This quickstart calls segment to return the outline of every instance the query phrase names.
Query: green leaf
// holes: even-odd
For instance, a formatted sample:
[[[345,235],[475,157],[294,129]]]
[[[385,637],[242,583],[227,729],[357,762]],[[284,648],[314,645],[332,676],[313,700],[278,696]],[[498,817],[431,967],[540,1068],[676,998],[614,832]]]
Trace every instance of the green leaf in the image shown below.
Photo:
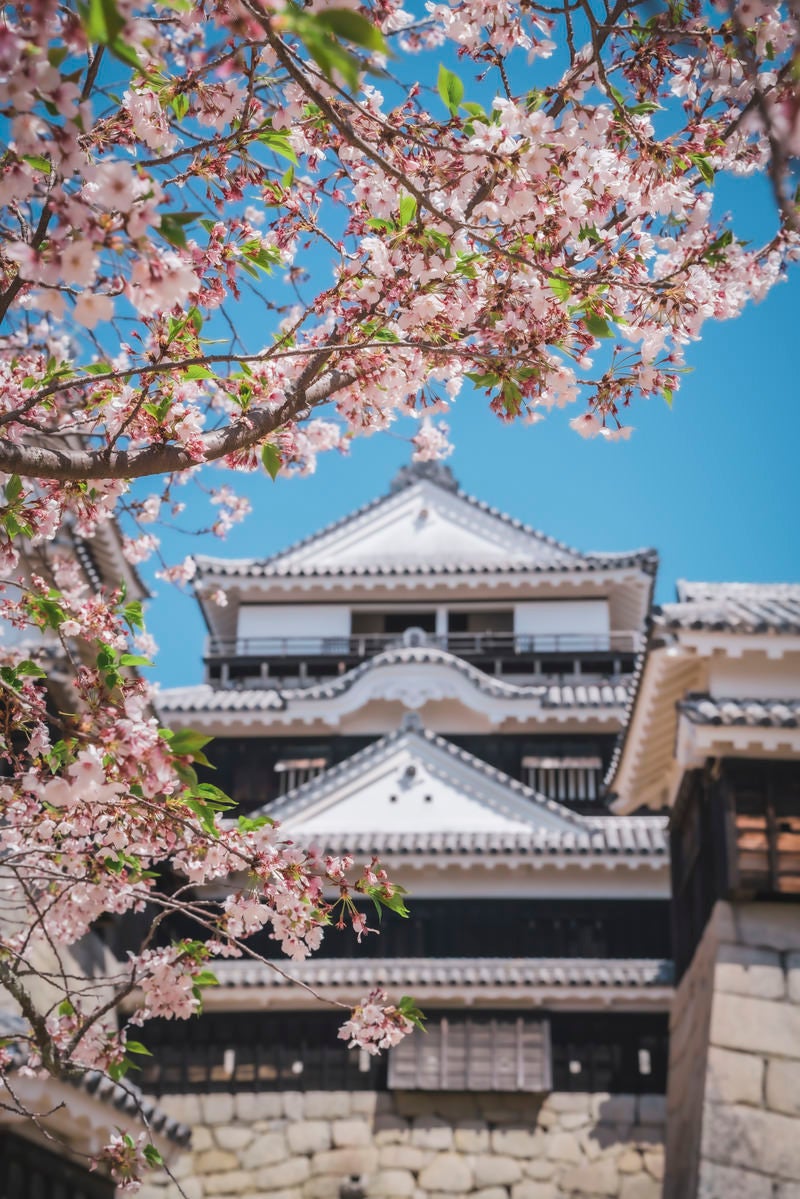
[[[131,601],[126,604],[122,610],[122,617],[131,629],[144,629],[143,607],[141,601]]]
[[[75,1009],[71,1002],[67,998],[59,1004],[57,1011],[58,1015],[67,1015],[67,1016],[75,1014]]]
[[[130,667],[136,667],[140,666],[151,667],[154,665],[151,660],[144,656],[126,653],[121,655],[118,665]]]
[[[464,95],[464,85],[457,75],[447,69],[444,65],[440,65],[438,74],[437,85],[439,96],[452,115],[456,115]]]
[[[413,196],[406,194],[401,196],[399,203],[399,209],[400,227],[403,228],[409,225],[415,219],[417,208],[417,201]]]
[[[311,18],[324,30],[355,45],[380,53],[387,53],[387,45],[381,32],[374,24],[358,12],[343,8],[331,8],[320,11]]]
[[[117,39],[125,25],[125,21],[113,0],[88,0],[83,19],[86,34],[89,41],[105,45],[109,45]]]
[[[407,1019],[423,1032],[427,1032],[424,1026],[424,1021],[426,1018],[422,1012],[417,1006],[412,997],[404,994],[397,1005],[398,1011]]]
[[[703,181],[709,186],[713,185],[715,177],[715,173],[705,156],[695,153],[688,156],[690,161],[697,169]]]
[[[195,987],[200,987],[219,986],[219,981],[213,972],[209,970],[204,970],[195,975],[192,980]]]
[[[180,729],[175,731],[169,741],[172,752],[177,756],[191,755],[200,750],[214,738],[190,729]]]
[[[212,371],[203,365],[195,364],[185,369],[182,373],[184,379],[191,380],[198,380],[213,379],[216,377]]]
[[[265,144],[268,148],[294,165],[297,165],[298,160],[286,133],[276,131],[269,127],[265,127],[259,132],[257,140]]]
[[[164,1165],[164,1159],[154,1144],[147,1144],[143,1150],[143,1154],[149,1166],[156,1168]]]
[[[181,92],[172,97],[170,104],[177,119],[182,120],[189,110],[190,103],[189,98],[186,94]]]
[[[278,450],[274,444],[267,442],[262,447],[261,456],[262,464],[272,480],[275,481],[282,465],[280,454]]]
[[[563,303],[569,300],[571,293],[569,282],[565,279],[555,275],[548,278],[548,284],[556,299]]]
[[[662,394],[667,404],[671,409],[673,400],[673,390],[667,386],[662,389]]]
[[[187,244],[186,235],[184,229],[202,215],[200,212],[176,212],[163,214],[160,223],[160,232],[167,241],[179,248],[185,248]]]
[[[126,1052],[149,1056],[153,1056],[150,1050],[143,1044],[141,1042],[128,1040],[125,1044],[125,1048]]]
[[[51,162],[46,158],[41,156],[29,155],[24,155],[23,160],[34,169],[43,173],[49,174],[51,169]]]
[[[15,671],[19,675],[34,677],[46,677],[46,672],[34,662],[30,660],[24,660],[16,666]]]
[[[13,473],[5,486],[5,495],[6,501],[9,505],[13,505],[16,500],[20,497],[22,490],[22,482],[20,476]]]
[[[592,312],[588,312],[583,314],[583,320],[587,328],[595,337],[602,338],[607,338],[615,336],[606,319]]]

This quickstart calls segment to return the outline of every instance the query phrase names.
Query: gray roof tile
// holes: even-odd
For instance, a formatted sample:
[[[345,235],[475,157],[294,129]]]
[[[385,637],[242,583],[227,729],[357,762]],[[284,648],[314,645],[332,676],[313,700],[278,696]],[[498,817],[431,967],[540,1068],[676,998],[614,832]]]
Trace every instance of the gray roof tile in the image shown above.
[[[800,699],[767,699],[723,698],[697,694],[688,696],[679,705],[679,710],[692,724],[705,725],[792,728],[800,727]]]
[[[477,989],[499,986],[585,988],[604,990],[633,987],[642,989],[671,986],[673,982],[673,963],[660,959],[433,959],[336,960],[312,959],[302,962],[280,963],[281,974],[263,962],[237,961],[214,962],[214,971],[222,987],[232,987],[281,989],[293,986],[296,980],[314,988],[325,987],[369,988],[377,985],[395,988],[409,988],[458,986]]]

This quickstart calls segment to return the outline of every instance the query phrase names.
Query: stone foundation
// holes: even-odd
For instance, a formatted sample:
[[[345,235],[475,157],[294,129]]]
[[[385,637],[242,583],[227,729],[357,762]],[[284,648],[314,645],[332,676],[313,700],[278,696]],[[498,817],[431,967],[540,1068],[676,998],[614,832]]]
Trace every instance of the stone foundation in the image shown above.
[[[671,1016],[665,1199],[800,1199],[800,907],[787,904],[718,902],[689,968],[678,986]]]
[[[162,1106],[193,1127],[193,1148],[172,1166],[188,1199],[237,1197],[241,1199],[339,1199],[341,1185],[351,1176],[360,1176],[367,1199],[565,1199],[661,1199],[665,1100],[659,1096],[554,1093],[546,1097],[482,1094],[286,1092],[280,1093],[164,1097]],[[140,1190],[138,1199],[178,1199],[178,1188],[164,1177]]]

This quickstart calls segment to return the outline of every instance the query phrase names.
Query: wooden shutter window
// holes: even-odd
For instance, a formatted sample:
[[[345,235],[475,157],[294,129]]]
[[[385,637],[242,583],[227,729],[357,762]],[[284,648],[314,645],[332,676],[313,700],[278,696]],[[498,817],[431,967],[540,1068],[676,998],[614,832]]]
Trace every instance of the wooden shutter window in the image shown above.
[[[390,1051],[388,1069],[389,1089],[404,1090],[535,1092],[549,1091],[552,1085],[549,1022],[520,1016],[485,1020],[444,1017],[429,1025],[426,1033],[415,1031]]]

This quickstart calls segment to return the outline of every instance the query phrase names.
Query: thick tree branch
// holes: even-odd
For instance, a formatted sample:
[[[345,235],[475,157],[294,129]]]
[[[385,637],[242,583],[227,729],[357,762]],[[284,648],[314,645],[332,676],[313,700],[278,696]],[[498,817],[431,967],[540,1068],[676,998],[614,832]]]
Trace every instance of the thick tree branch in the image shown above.
[[[203,434],[204,451],[201,459],[194,458],[181,444],[156,444],[133,450],[64,450],[16,443],[0,438],[0,471],[17,474],[23,477],[70,481],[97,479],[129,479],[178,472],[243,451],[265,440],[268,436],[328,399],[337,391],[355,381],[355,376],[333,369],[302,391],[293,391],[281,405],[274,409],[256,408],[222,428]]]

